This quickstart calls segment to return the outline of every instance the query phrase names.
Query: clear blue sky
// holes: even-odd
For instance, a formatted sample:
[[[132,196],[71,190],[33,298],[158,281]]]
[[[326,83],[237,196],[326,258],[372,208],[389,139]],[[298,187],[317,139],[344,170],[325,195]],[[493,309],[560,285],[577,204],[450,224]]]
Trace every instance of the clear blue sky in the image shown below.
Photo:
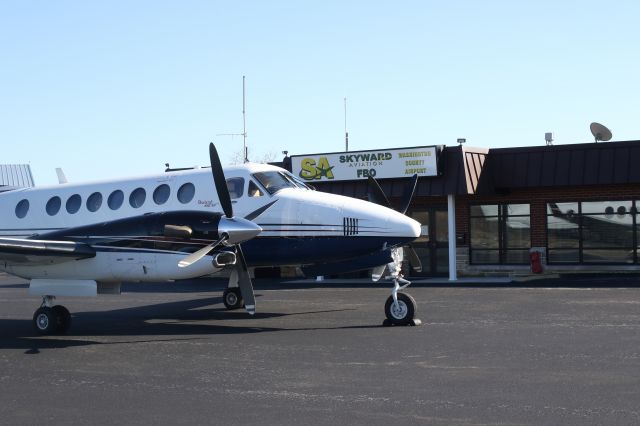
[[[0,5],[0,163],[30,163],[38,184],[56,183],[54,167],[63,167],[69,180],[79,181],[161,172],[166,161],[173,166],[206,165],[208,141],[215,141],[226,163],[242,148],[242,138],[216,137],[219,133],[242,132],[242,75],[247,77],[247,124],[250,158],[259,159],[271,151],[280,160],[283,149],[295,154],[344,150],[344,100],[346,96],[351,150],[455,143],[456,138],[465,137],[471,146],[500,147],[544,144],[544,132],[553,131],[557,145],[592,141],[588,123],[599,120],[611,129],[615,140],[640,139],[638,120],[640,107],[640,1],[331,1],[43,1],[4,0]]]

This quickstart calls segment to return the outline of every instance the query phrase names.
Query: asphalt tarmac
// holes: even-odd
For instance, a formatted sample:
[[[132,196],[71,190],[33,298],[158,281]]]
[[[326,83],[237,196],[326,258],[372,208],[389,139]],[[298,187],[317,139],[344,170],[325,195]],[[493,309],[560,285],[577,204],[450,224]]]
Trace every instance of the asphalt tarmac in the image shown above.
[[[258,424],[262,425],[387,424],[640,424],[640,285],[634,280],[608,282],[600,278],[583,281],[534,282],[523,285],[419,285],[408,290],[418,303],[418,316],[424,325],[416,327],[382,327],[383,305],[390,289],[379,284],[349,283],[288,283],[284,281],[256,280],[258,314],[251,318],[241,311],[226,312],[221,300],[222,281],[127,285],[121,296],[58,299],[72,312],[72,327],[66,336],[36,337],[30,319],[40,300],[28,295],[26,281],[0,274],[0,424]]]

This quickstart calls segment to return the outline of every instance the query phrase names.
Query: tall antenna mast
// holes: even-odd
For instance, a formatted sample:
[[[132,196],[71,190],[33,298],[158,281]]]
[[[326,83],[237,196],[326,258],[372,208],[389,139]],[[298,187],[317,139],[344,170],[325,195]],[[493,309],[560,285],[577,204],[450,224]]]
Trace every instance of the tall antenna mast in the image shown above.
[[[239,134],[235,133],[221,134],[216,134],[216,136],[243,136],[243,162],[245,163],[249,162],[248,157],[248,151],[246,143],[247,136],[246,127],[246,107],[245,84],[245,76],[243,75],[242,93],[243,108],[242,106],[243,124],[243,132]]]
[[[344,101],[344,117],[345,137],[345,151],[349,152],[348,141],[347,122],[347,99],[345,96]]]
[[[245,77],[243,74],[243,108],[242,112],[243,116],[243,134],[242,132],[243,140],[243,147],[244,159],[244,163],[248,163],[248,153],[246,143],[247,134],[246,129],[246,124],[245,103]]]

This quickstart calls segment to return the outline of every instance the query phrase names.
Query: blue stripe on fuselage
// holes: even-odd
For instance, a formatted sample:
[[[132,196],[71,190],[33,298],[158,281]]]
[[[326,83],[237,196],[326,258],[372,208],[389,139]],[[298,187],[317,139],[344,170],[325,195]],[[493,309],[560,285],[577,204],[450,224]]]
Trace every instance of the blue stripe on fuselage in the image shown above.
[[[385,243],[390,247],[405,244],[414,239],[410,238],[386,237],[383,236],[369,237],[338,236],[317,237],[263,237],[259,236],[242,244],[242,248],[249,266],[270,266],[321,263],[336,261],[369,254],[381,250]]]

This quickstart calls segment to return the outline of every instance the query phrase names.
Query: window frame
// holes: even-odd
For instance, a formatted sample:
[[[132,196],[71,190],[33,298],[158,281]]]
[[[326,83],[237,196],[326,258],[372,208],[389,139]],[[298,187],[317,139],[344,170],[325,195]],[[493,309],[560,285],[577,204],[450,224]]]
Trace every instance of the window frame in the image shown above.
[[[504,203],[497,202],[491,203],[470,203],[468,207],[469,227],[469,265],[525,265],[529,263],[528,260],[524,262],[516,262],[508,261],[509,253],[522,252],[526,251],[528,253],[532,246],[531,219],[531,203],[520,201],[512,201],[514,202]],[[496,218],[498,223],[497,248],[473,248],[472,231],[472,220],[480,218]],[[528,247],[509,247],[507,224],[508,219],[523,217],[529,218],[529,236]],[[474,261],[473,252],[497,252],[497,262],[482,262]],[[487,215],[480,215],[472,213],[473,208],[480,206],[497,206],[497,214]],[[524,205],[528,206],[528,214],[509,214],[508,209],[510,205]]]
[[[638,206],[640,202],[640,198],[636,199],[627,197],[625,198],[594,200],[585,199],[555,200],[545,200],[545,231],[547,260],[547,264],[552,265],[593,265],[597,266],[616,265],[637,265],[639,262],[638,237]],[[584,242],[585,242],[584,233],[584,217],[606,216],[606,210],[602,213],[583,213],[583,203],[597,203],[618,202],[631,202],[631,208],[623,214],[631,216],[632,237],[631,240],[632,261],[628,262],[605,261],[603,262],[585,261],[584,256],[585,250],[623,251],[625,247],[609,247],[605,246],[597,247],[588,245],[585,249]],[[549,217],[554,217],[554,213],[549,213],[549,203],[576,203],[578,207],[577,215],[578,237],[578,243],[577,247],[550,247],[549,240]],[[573,251],[578,251],[577,261],[554,261],[552,254]],[[618,214],[615,209],[613,215]]]

